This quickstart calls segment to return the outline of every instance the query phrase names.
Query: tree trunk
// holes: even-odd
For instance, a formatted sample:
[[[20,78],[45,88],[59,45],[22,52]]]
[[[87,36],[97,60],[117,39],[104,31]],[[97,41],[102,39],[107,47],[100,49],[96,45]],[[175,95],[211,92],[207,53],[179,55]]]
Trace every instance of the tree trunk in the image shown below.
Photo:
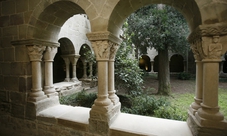
[[[159,83],[158,90],[158,94],[165,95],[169,95],[169,94],[171,90],[170,79],[169,62],[168,53],[168,49],[164,49],[166,50],[158,50],[159,63],[158,74]]]

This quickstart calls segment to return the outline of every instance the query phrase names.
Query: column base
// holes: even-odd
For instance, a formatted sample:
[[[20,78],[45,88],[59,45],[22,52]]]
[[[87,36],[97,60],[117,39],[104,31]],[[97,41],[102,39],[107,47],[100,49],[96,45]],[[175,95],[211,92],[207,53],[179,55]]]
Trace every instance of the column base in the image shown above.
[[[49,94],[57,92],[56,91],[54,87],[55,86],[44,86],[44,90],[45,94]]]
[[[77,82],[80,81],[76,78],[72,78],[71,81],[73,82]]]
[[[116,118],[119,113],[120,113],[121,103],[119,102],[118,104],[114,106],[104,107],[97,106],[93,105],[91,111],[90,110],[89,127],[89,131],[94,134],[105,135],[107,135],[109,132],[109,128],[110,126]]]
[[[201,109],[201,105],[200,105],[202,101],[201,99],[194,98],[195,102],[194,102],[190,105],[189,110],[194,116],[195,114],[200,107]]]
[[[221,121],[215,121],[209,120],[202,118],[201,117],[198,121],[197,112],[195,117],[189,110],[188,112],[188,116],[187,123],[191,131],[194,136],[226,136],[227,132],[227,122],[225,120]]]
[[[70,82],[70,78],[65,78],[64,82],[65,81],[66,82]]]
[[[36,89],[32,89],[32,92],[30,92],[27,100],[32,102],[36,102],[44,99],[47,98],[47,97],[42,90],[43,89],[38,90]]]

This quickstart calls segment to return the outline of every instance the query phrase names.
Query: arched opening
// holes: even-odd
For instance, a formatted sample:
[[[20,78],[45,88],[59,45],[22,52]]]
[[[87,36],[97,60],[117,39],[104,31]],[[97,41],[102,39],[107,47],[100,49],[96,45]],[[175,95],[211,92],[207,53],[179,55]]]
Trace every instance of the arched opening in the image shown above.
[[[182,55],[176,54],[172,56],[171,55],[170,62],[170,72],[183,72],[184,70],[184,59]]]
[[[154,71],[154,72],[158,72],[159,62],[158,56],[159,55],[155,56],[153,65]]]
[[[71,54],[75,54],[75,50],[73,45],[71,41],[67,38],[61,38],[60,40],[59,38],[60,47],[59,47],[54,59],[53,72],[53,79],[54,83],[59,82],[61,82],[65,80],[66,76],[66,66],[65,62],[63,58],[63,56],[66,56]],[[72,77],[72,66],[70,62],[70,77]]]
[[[151,62],[149,56],[145,55],[142,55],[139,59],[139,65],[140,69],[142,69],[147,72],[150,72],[151,70]]]

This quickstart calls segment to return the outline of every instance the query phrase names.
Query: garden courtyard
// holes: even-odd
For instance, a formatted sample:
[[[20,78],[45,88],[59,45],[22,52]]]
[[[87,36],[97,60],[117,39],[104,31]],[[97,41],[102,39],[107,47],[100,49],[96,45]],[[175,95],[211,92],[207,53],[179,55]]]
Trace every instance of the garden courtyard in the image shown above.
[[[163,118],[186,121],[187,117],[187,111],[190,105],[193,101],[195,94],[195,77],[188,80],[181,80],[176,76],[171,76],[171,95],[167,96],[156,95],[158,88],[158,80],[156,74],[147,74],[142,78],[144,79],[143,88],[144,88],[141,94],[134,95],[128,95],[127,92],[121,91],[117,91],[117,94],[120,99],[122,105],[121,112],[141,115],[158,117]],[[69,96],[61,97],[60,100],[61,104],[71,105],[74,106],[78,106],[91,107],[95,99],[96,99],[97,87],[93,87],[95,88],[90,88]],[[219,104],[221,113],[224,114],[225,119],[227,119],[227,102],[226,104],[227,97],[227,78],[219,78]]]

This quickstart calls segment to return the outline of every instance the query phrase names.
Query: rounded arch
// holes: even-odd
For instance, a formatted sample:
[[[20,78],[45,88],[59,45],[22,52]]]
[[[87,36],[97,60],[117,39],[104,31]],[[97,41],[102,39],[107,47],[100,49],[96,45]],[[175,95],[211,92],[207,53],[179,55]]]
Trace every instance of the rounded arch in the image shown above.
[[[35,10],[34,10],[29,22],[30,27],[29,30],[29,36],[31,36],[27,38],[33,38],[42,40],[47,41],[56,42],[58,39],[58,35],[61,29],[61,26],[71,17],[76,14],[85,14],[85,10],[90,4],[89,0],[84,0],[85,3],[88,3],[83,5],[81,2],[77,2],[76,0],[69,0],[65,1],[53,0],[53,2],[47,1],[41,1]],[[85,6],[87,7],[82,7]]]
[[[58,41],[60,44],[61,54],[63,55],[76,54],[76,51],[73,44],[71,40],[65,37],[58,40]]]
[[[85,57],[85,53],[88,51],[91,51],[91,53],[93,53],[92,50],[93,51],[91,47],[89,45],[85,44],[84,44],[80,47],[79,54],[82,56],[80,57]]]
[[[150,57],[146,55],[142,55],[139,60],[139,65],[140,69],[142,69],[146,71],[146,72],[150,72],[151,70],[151,62]]]
[[[175,8],[184,15],[185,19],[186,19],[189,26],[190,30],[194,30],[195,28],[201,24],[202,24],[201,15],[199,8],[197,4],[194,0],[183,0],[179,1],[159,0],[154,0],[156,1],[150,0],[137,1],[125,0],[120,0],[115,7],[110,17],[108,27],[108,31],[109,31],[116,35],[119,35],[121,31],[121,27],[125,20],[129,15],[137,10],[142,7],[152,4],[165,4],[171,6]]]
[[[178,54],[175,54],[171,56],[170,61],[170,72],[183,72],[184,70],[184,59],[182,55]]]

